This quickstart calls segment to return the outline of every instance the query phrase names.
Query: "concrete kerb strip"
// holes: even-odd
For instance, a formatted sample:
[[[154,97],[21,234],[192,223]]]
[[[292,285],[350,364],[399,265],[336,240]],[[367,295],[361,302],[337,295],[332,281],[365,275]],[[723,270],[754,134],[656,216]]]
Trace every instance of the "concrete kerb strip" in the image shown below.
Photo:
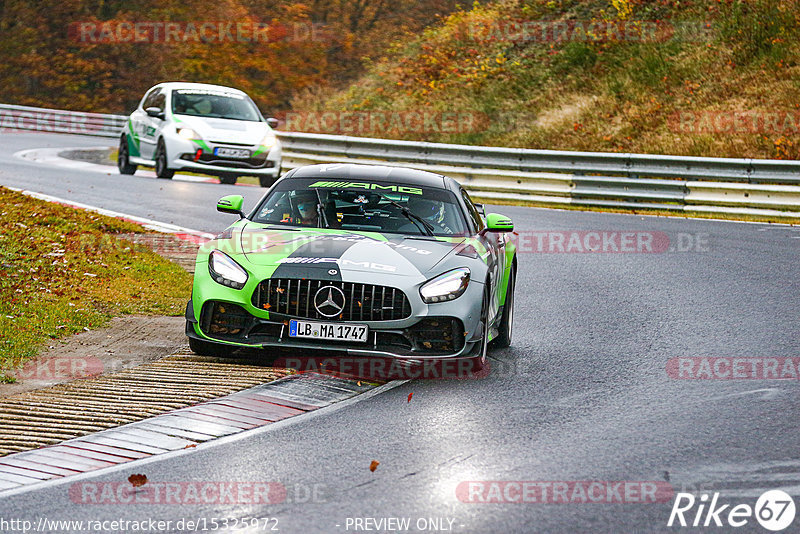
[[[29,482],[0,490],[0,499],[32,490],[63,484],[67,481],[71,483],[96,476],[101,470],[104,475],[127,469],[134,465],[141,469],[153,462],[169,459],[213,447],[219,446],[265,433],[280,430],[287,426],[316,417],[322,417],[405,384],[409,380],[397,380],[378,386],[371,385],[361,393],[354,393],[325,406],[274,422],[257,426],[214,439],[197,443],[196,446],[191,446],[120,462],[103,467],[91,467],[87,463],[87,468],[71,475],[56,475],[45,480],[30,478]],[[315,373],[313,377],[308,374],[297,375],[239,392],[210,402],[215,402],[239,395],[248,395],[256,391],[269,391],[270,397],[274,394],[269,388],[270,384],[293,380],[303,377],[309,378],[308,382],[317,381],[323,386],[329,380],[341,381],[345,379]],[[119,432],[127,427],[134,428],[138,425],[152,425],[154,420],[172,415],[180,410],[113,429],[103,432]],[[0,458],[0,467],[4,460],[22,455],[37,453],[41,449]],[[85,438],[78,438],[54,446],[68,447]],[[60,470],[37,462],[51,474]],[[85,437],[98,436],[101,432]],[[6,473],[0,470],[0,478]]]

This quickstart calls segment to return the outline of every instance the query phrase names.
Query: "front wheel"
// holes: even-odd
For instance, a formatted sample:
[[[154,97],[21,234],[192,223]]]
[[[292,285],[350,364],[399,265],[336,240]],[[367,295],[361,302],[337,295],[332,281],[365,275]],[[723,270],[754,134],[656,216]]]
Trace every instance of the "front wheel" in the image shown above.
[[[498,334],[497,338],[494,341],[495,346],[505,348],[511,345],[513,327],[514,299],[516,271],[516,266],[512,266],[506,291],[505,302]]]
[[[138,166],[130,163],[129,158],[129,153],[127,137],[123,135],[120,139],[117,161],[118,171],[123,175],[132,175],[137,171]]]
[[[168,168],[168,163],[166,149],[163,140],[159,140],[156,151],[155,158],[155,171],[158,178],[166,179],[170,179],[174,176],[175,172],[174,170]]]
[[[481,371],[486,365],[488,361],[488,348],[489,326],[488,322],[489,310],[489,306],[488,283],[487,285],[487,289],[484,293],[482,305],[481,318],[480,322],[482,330],[482,335],[479,350],[477,355],[471,359],[471,371],[474,373]]]

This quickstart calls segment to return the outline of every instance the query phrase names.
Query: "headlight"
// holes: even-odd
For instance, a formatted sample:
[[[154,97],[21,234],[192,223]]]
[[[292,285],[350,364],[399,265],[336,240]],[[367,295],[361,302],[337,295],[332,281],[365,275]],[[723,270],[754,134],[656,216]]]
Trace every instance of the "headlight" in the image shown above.
[[[272,132],[268,132],[259,144],[266,147],[270,147],[275,144],[276,138],[275,134]]]
[[[456,299],[464,293],[470,280],[470,270],[467,268],[458,268],[447,272],[432,279],[423,285],[420,289],[420,293],[424,302],[429,304],[432,303],[448,301]]]
[[[231,258],[222,252],[214,249],[211,254],[209,260],[209,271],[212,278],[219,284],[236,289],[242,289],[248,279],[248,274],[242,267]]]
[[[199,137],[193,129],[187,128],[178,128],[178,135],[183,138],[188,140],[195,139],[199,139]]]

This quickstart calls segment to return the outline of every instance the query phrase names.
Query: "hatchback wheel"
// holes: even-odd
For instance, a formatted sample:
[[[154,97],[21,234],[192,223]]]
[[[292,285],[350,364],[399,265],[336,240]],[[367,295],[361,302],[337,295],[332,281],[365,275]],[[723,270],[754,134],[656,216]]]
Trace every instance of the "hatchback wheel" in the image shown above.
[[[123,135],[120,139],[117,161],[117,164],[120,174],[127,175],[132,175],[137,171],[138,166],[130,163],[129,158],[128,142],[127,137]]]
[[[175,172],[174,170],[168,168],[168,162],[166,150],[163,140],[159,140],[156,151],[155,158],[155,171],[158,178],[170,179],[174,176]]]

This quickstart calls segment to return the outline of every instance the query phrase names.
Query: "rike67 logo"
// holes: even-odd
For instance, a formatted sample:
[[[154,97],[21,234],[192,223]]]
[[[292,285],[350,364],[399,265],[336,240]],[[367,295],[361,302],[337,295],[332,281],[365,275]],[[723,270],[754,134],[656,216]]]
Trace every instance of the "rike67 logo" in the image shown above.
[[[771,490],[762,494],[758,499],[754,508],[747,504],[718,504],[719,493],[714,493],[710,501],[708,494],[701,494],[698,499],[693,493],[677,493],[667,525],[671,527],[675,525],[697,527],[717,527],[728,526],[736,528],[747,525],[753,517],[765,529],[776,532],[781,531],[792,525],[796,514],[796,509],[794,501],[790,495],[780,490]]]

